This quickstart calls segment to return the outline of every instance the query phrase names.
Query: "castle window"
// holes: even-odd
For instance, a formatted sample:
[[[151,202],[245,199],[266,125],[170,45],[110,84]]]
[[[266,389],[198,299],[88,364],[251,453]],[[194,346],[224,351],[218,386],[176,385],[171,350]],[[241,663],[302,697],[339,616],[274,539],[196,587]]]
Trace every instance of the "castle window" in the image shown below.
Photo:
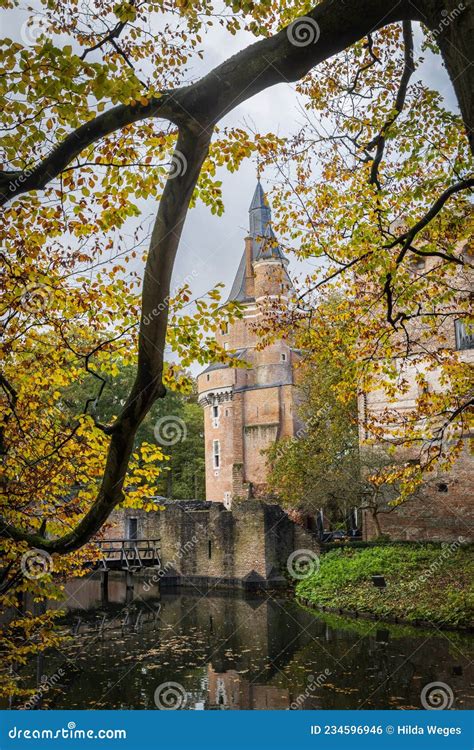
[[[207,375],[207,381],[211,380],[210,379],[210,375],[208,373]]]
[[[220,465],[220,445],[219,440],[214,440],[213,443],[213,464],[215,469],[218,469]]]
[[[221,331],[222,335],[226,335],[228,333],[229,327],[227,322],[226,322],[221,325]]]
[[[213,419],[218,419],[219,413],[219,409],[218,405],[213,405],[212,410]]]
[[[129,541],[134,541],[138,539],[138,518],[131,517],[127,519],[127,537]]]
[[[474,327],[471,325],[468,327],[462,319],[455,320],[455,328],[456,348],[459,350],[463,350],[470,349],[474,348]]]
[[[286,353],[282,353],[281,356],[281,360],[282,362],[286,362],[287,360],[287,355]]]

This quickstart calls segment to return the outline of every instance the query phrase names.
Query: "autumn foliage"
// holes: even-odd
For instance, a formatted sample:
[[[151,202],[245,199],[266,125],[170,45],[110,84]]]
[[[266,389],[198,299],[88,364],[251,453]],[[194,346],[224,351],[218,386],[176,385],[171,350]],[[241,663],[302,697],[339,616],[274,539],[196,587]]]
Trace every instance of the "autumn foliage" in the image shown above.
[[[134,448],[134,435],[153,404],[168,388],[186,391],[190,384],[183,371],[193,362],[231,361],[213,340],[216,326],[241,314],[236,306],[222,309],[220,285],[196,301],[189,279],[172,288],[171,275],[187,210],[200,200],[217,216],[224,211],[218,168],[236,172],[244,159],[258,156],[264,174],[273,181],[277,233],[288,249],[313,262],[316,271],[301,280],[282,330],[291,330],[317,367],[321,346],[330,354],[350,342],[351,364],[336,396],[344,403],[383,378],[390,392],[405,387],[399,358],[419,366],[420,396],[409,419],[393,425],[391,438],[423,445],[422,461],[406,478],[407,490],[433,461],[451,461],[467,428],[472,385],[466,363],[452,347],[452,323],[469,312],[471,162],[466,130],[467,86],[453,74],[464,121],[418,75],[419,53],[414,51],[411,20],[421,20],[411,4],[399,3],[396,9],[364,0],[362,12],[355,4],[266,2],[158,0],[151,2],[93,0],[85,7],[75,0],[42,1],[37,12],[23,15],[19,32],[0,40],[1,68],[2,149],[0,166],[3,316],[0,445],[2,451],[0,588],[3,607],[19,614],[3,637],[7,670],[55,642],[51,613],[21,618],[19,610],[27,595],[38,599],[59,596],[63,578],[80,573],[96,553],[90,539],[99,532],[112,509],[123,503],[146,508],[153,493],[163,450],[149,442]],[[285,136],[217,125],[221,117],[247,98],[273,84],[295,80],[302,105],[302,120]],[[199,80],[208,27],[214,23],[233,35],[245,28],[259,42]],[[113,379],[120,364],[136,367],[136,379],[122,410],[106,425],[96,417],[104,383]],[[32,546],[52,555],[52,569],[40,578],[25,576],[20,563]],[[315,43],[294,45],[285,27],[303,14],[321,31]],[[92,377],[95,384],[79,409],[71,409],[66,396],[72,386]],[[418,29],[424,54],[438,54],[437,39],[425,27]],[[7,23],[19,20],[16,1],[1,0]],[[440,389],[422,388],[427,371],[439,370]],[[325,289],[340,293],[341,304],[327,309]],[[149,199],[159,206],[153,229],[149,229]],[[272,322],[262,336],[282,335],[281,322]],[[376,422],[367,426],[374,440],[386,437]],[[436,29],[434,9],[429,8],[429,24]],[[11,675],[5,689],[14,692],[15,680]],[[164,361],[165,346],[171,353],[172,366]]]

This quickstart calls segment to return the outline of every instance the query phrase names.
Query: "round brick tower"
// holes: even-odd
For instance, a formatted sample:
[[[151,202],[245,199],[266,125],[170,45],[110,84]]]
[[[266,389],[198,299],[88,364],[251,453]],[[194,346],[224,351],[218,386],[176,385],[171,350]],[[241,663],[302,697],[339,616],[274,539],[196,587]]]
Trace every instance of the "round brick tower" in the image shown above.
[[[297,415],[298,392],[295,383],[295,365],[299,356],[288,341],[279,340],[264,348],[259,348],[255,327],[259,319],[277,299],[285,303],[292,285],[287,270],[288,262],[274,235],[271,223],[271,211],[259,180],[249,210],[249,233],[245,240],[245,247],[228,300],[239,302],[243,308],[243,317],[215,336],[218,343],[233,353],[234,358],[246,361],[251,367],[244,369],[214,363],[198,376],[199,401],[204,409],[206,473],[206,496],[208,500],[224,502],[229,508],[233,498],[264,496],[267,471],[265,449],[281,437],[292,437],[301,427]]]

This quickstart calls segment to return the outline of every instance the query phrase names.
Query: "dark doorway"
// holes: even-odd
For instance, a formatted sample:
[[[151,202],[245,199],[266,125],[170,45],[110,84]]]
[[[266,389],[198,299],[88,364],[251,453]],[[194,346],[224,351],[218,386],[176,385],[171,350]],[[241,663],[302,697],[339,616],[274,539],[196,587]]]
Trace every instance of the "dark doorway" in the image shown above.
[[[127,535],[128,539],[134,541],[138,539],[138,518],[127,518]]]

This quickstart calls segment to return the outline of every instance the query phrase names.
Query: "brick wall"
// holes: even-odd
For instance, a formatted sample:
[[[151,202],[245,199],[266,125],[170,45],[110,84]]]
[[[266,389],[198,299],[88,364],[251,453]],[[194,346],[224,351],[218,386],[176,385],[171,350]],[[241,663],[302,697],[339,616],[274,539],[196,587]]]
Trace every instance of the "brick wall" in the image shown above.
[[[410,500],[389,513],[379,514],[381,530],[395,540],[417,540],[454,541],[462,536],[466,541],[474,541],[474,494],[473,490],[474,458],[471,445],[466,441],[462,452],[449,473],[440,473],[434,478],[430,479],[422,489],[419,497]],[[376,536],[374,524],[370,515],[365,513],[363,526],[364,538],[370,540]]]
[[[389,513],[379,514],[381,530],[393,539],[448,541],[454,541],[461,536],[467,540],[474,540],[474,497],[473,484],[474,470],[473,437],[472,432],[463,434],[463,448],[460,455],[449,471],[426,475],[426,482],[417,496]],[[370,430],[371,422],[375,421],[377,428],[383,431],[385,440],[390,441],[394,431],[402,425],[405,418],[411,419],[418,400],[423,394],[426,387],[433,392],[442,392],[446,386],[441,379],[441,369],[428,367],[429,358],[423,360],[401,359],[397,361],[400,380],[404,382],[404,387],[390,396],[383,387],[375,387],[369,392],[361,395],[359,399],[359,418],[361,443],[371,437]],[[455,325],[452,317],[448,317],[438,328],[436,336],[432,341],[433,351],[439,346],[455,349]],[[458,359],[467,365],[474,366],[474,348],[457,352]],[[399,456],[405,460],[420,461],[420,446],[412,450],[399,450]],[[375,530],[372,518],[365,513],[364,535],[367,540],[375,537]],[[426,378],[427,386],[418,379],[420,374]]]

